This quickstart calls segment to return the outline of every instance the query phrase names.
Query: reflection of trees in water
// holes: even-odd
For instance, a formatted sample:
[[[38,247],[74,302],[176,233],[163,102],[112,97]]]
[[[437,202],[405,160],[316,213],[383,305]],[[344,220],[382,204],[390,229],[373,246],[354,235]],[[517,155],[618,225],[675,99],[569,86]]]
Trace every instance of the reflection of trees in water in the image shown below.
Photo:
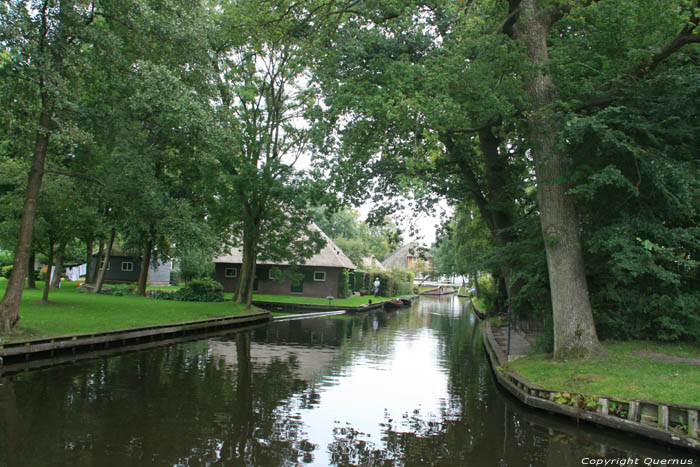
[[[628,446],[628,441],[606,442],[611,433],[596,435],[597,430],[580,430],[569,420],[561,421],[521,407],[496,390],[484,354],[479,324],[461,310],[439,313],[440,308],[428,302],[428,307],[415,306],[396,313],[369,313],[325,320],[302,320],[308,323],[230,334],[224,342],[235,347],[235,358],[226,361],[207,340],[20,374],[0,380],[0,409],[4,434],[0,446],[8,466],[76,465],[281,465],[312,461],[319,452],[328,452],[333,465],[498,465],[502,458],[504,465],[560,465],[593,455],[626,456],[639,452],[662,458],[665,451],[635,446],[622,450],[608,445]],[[252,349],[264,342],[281,342],[310,351],[334,349],[334,355],[322,376],[338,374],[360,356],[391,354],[399,332],[405,337],[423,331],[426,322],[439,344],[439,360],[449,378],[444,407],[438,414],[413,411],[392,419],[387,413],[378,436],[359,432],[352,426],[335,423],[332,442],[327,446],[314,445],[305,432],[299,411],[319,406],[323,389],[299,374],[299,362],[291,352],[257,364]]]
[[[236,336],[238,362],[235,369],[222,365],[207,352],[206,342],[164,348],[19,375],[16,384],[16,406],[22,417],[14,430],[7,416],[13,411],[9,385],[0,387],[0,401],[4,425],[3,450],[9,455],[15,453],[22,466],[67,465],[85,466],[104,465],[197,465],[204,464],[243,465],[277,465],[304,455],[300,421],[291,414],[283,414],[285,405],[280,401],[305,390],[307,383],[293,378],[288,364],[280,361],[254,373],[250,361],[250,334],[241,333]],[[12,434],[31,442],[17,443]],[[8,449],[14,444],[18,449]]]

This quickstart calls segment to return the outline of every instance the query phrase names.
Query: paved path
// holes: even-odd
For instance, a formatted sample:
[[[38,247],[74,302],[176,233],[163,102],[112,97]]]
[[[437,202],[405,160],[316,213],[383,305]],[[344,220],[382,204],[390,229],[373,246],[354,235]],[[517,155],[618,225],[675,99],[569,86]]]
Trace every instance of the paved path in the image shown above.
[[[529,353],[531,344],[534,340],[535,336],[526,334],[524,332],[511,328],[510,358],[524,356]],[[504,354],[506,354],[508,337],[508,326],[499,326],[501,327],[492,326],[492,332],[497,345],[501,348]]]

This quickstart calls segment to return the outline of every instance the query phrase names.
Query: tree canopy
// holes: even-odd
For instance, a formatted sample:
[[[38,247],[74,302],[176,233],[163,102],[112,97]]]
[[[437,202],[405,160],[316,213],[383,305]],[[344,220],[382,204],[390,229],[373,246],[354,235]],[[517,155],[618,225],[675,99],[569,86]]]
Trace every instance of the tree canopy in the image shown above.
[[[323,244],[309,227],[313,219],[356,263],[369,254],[380,258],[400,244],[400,232],[390,220],[401,196],[408,196],[414,210],[431,210],[443,199],[455,209],[436,247],[441,270],[465,274],[488,272],[494,279],[493,311],[503,313],[509,300],[519,317],[551,318],[555,356],[564,359],[598,352],[598,338],[700,339],[700,212],[700,165],[697,155],[700,120],[700,2],[696,0],[508,0],[482,2],[441,0],[288,0],[215,2],[158,0],[133,2],[48,0],[40,2],[14,0],[3,4],[0,30],[0,248],[15,251],[12,273],[0,311],[4,331],[9,333],[19,318],[18,308],[32,250],[54,243],[47,238],[80,217],[79,237],[89,258],[95,245],[113,238],[142,252],[142,289],[149,261],[177,256],[196,262],[230,245],[244,248],[237,301],[250,303],[256,262],[263,258],[301,263]],[[351,209],[368,202],[379,205],[364,223]],[[73,201],[82,205],[68,216],[59,214]]]

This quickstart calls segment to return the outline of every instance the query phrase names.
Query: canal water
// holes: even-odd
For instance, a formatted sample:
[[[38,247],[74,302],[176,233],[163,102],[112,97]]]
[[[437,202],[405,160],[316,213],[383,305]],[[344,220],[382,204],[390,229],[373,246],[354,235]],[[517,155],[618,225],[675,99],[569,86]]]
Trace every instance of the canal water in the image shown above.
[[[697,453],[675,449],[614,431],[526,408],[495,386],[482,345],[481,325],[460,298],[422,298],[407,309],[284,321],[249,330],[12,374],[6,370],[0,380],[0,465],[17,466],[237,466],[328,465],[553,466],[595,465],[596,460],[618,460],[611,465],[668,465],[668,460],[700,465]]]

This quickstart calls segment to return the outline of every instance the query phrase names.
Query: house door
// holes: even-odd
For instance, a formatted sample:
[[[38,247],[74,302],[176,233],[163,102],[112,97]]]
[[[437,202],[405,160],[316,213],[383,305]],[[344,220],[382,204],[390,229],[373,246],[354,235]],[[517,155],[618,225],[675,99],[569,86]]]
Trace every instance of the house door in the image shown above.
[[[293,278],[292,277],[291,284],[291,293],[303,293],[303,286],[304,278],[302,277],[297,279]]]

